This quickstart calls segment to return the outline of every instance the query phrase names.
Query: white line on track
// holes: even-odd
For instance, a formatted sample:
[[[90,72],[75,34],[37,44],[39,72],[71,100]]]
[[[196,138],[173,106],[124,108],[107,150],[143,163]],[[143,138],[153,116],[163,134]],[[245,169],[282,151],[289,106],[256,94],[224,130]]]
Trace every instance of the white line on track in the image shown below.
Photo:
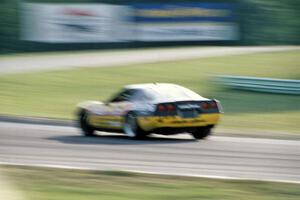
[[[202,174],[204,175],[198,174],[190,174],[186,173],[182,174],[172,173],[161,173],[148,171],[136,170],[117,170],[119,171],[148,174],[158,175],[177,176],[193,177],[204,178],[217,179],[230,180],[234,180],[255,181],[265,181],[272,182],[291,183],[300,184],[300,181],[283,180],[279,179],[265,179],[245,178],[229,176],[220,176],[208,175]],[[42,164],[23,164],[11,162],[1,162],[0,160],[0,165],[11,165],[16,166],[33,167],[37,167],[52,168],[61,169],[82,170],[91,170],[106,171],[104,170],[100,170],[96,168],[86,167],[78,167],[63,165]]]
[[[12,164],[28,166],[37,166],[78,169],[109,170],[118,170],[160,174],[215,178],[271,181],[300,183],[300,141],[271,139],[242,138],[234,137],[212,136],[206,140],[198,141],[194,141],[188,134],[161,137],[157,135],[144,141],[133,141],[121,135],[115,134],[101,133],[102,136],[91,138],[80,136],[80,132],[77,128],[57,126],[25,124],[0,122],[0,164]]]

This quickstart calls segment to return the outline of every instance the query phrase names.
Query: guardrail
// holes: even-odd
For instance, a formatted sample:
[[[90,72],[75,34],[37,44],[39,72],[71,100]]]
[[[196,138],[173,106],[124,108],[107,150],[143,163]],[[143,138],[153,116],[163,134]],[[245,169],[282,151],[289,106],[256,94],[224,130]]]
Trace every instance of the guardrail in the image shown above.
[[[279,79],[267,78],[248,77],[246,76],[225,76],[221,75],[223,76],[216,76],[216,81],[223,85],[239,89],[255,91],[273,93],[291,94],[300,95],[300,80]]]

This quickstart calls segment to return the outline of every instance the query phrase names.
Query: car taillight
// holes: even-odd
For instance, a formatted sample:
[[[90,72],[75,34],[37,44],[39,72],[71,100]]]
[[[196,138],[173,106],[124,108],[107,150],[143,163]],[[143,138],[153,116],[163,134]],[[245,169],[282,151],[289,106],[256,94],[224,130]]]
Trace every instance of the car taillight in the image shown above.
[[[158,111],[161,112],[162,112],[166,111],[166,107],[163,105],[159,105],[158,107]]]
[[[167,107],[167,111],[171,112],[175,110],[175,106],[171,104],[168,104]]]
[[[210,101],[208,102],[203,102],[200,104],[201,108],[205,110],[208,109],[214,109],[218,108],[218,106],[216,102],[214,101]]]
[[[176,110],[176,108],[174,104],[168,103],[170,104],[159,104],[157,107],[157,111],[159,114],[166,115],[174,115]]]
[[[209,109],[210,106],[209,105],[207,102],[202,102],[201,104],[201,108],[204,109]]]
[[[210,102],[210,107],[213,108],[217,108],[218,106],[216,102],[215,101],[211,101],[213,102]]]

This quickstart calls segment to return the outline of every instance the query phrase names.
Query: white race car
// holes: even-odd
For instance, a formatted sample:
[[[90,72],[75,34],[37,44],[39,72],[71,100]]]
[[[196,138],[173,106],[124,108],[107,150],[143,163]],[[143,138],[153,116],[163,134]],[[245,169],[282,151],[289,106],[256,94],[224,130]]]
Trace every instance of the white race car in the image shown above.
[[[78,106],[78,114],[79,124],[85,136],[95,136],[95,131],[122,132],[131,138],[143,138],[152,133],[168,135],[186,132],[192,134],[195,139],[200,139],[204,138],[210,134],[211,130],[218,122],[220,117],[221,109],[220,103],[216,100],[205,98],[190,90],[179,85],[163,83],[136,84],[126,86],[118,93],[107,102],[93,101],[82,102]]]

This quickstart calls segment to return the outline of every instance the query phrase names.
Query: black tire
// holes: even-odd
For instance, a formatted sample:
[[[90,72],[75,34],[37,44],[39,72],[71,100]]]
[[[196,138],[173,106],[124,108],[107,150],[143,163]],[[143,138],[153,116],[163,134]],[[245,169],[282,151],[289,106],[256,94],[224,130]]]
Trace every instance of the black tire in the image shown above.
[[[88,114],[85,110],[82,110],[79,114],[79,125],[82,131],[85,136],[95,136],[95,129],[91,126],[89,125],[87,120]]]
[[[203,139],[210,135],[211,133],[211,131],[212,127],[200,127],[195,130],[196,131],[191,132],[192,136],[196,139]]]
[[[130,138],[135,139],[144,139],[146,136],[147,135],[140,127],[137,120],[136,115],[134,112],[129,112],[125,117],[124,121],[123,130],[126,135]]]

